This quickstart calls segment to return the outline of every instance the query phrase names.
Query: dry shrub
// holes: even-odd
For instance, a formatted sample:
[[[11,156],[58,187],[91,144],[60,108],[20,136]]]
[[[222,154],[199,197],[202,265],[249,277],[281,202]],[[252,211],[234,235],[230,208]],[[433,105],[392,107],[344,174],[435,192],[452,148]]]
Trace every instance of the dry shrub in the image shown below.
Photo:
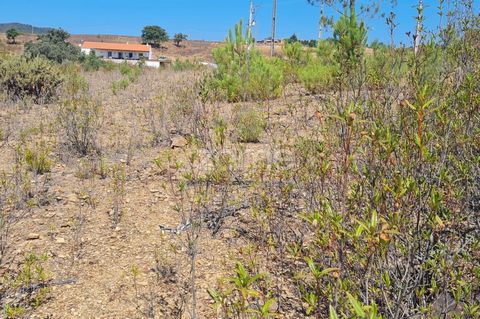
[[[265,131],[266,123],[262,113],[254,107],[239,107],[236,112],[234,121],[236,134],[239,141],[245,143],[255,143],[259,142],[261,134]]]
[[[73,151],[79,155],[84,156],[96,152],[101,152],[97,145],[97,137],[100,121],[100,113],[101,109],[98,103],[86,97],[65,101],[61,107],[58,114],[58,118],[62,131],[65,144],[69,150]]]

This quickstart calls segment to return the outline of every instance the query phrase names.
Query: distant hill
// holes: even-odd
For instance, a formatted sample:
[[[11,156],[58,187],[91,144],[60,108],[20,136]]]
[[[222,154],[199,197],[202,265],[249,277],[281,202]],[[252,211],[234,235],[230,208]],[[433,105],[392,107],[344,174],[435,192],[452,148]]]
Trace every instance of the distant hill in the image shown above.
[[[45,34],[52,28],[42,27],[36,27],[31,25],[19,23],[0,23],[0,33],[4,33],[8,30],[12,28],[13,28],[22,33],[29,34],[33,33],[38,35]]]

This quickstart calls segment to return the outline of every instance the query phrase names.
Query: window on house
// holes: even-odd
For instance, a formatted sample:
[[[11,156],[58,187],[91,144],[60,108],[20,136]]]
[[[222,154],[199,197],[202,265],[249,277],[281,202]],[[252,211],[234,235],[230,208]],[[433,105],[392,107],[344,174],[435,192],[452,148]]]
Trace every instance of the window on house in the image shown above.
[[[112,52],[110,51],[108,51],[108,58],[111,58],[112,56]]]
[[[130,52],[129,54],[129,58],[133,58],[133,53]]]
[[[145,54],[141,53],[139,55],[140,58],[144,57],[144,55]]]

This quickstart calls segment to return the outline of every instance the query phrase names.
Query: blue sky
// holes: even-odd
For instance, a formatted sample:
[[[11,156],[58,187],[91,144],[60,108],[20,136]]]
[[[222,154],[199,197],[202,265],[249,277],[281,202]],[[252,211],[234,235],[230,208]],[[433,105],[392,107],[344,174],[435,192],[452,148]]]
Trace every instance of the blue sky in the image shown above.
[[[139,35],[144,25],[159,25],[165,28],[170,35],[179,32],[188,34],[190,39],[223,40],[231,27],[241,19],[248,22],[249,0],[145,0],[141,1],[123,0],[110,1],[104,0],[0,0],[0,22],[20,22],[38,26],[61,27],[71,33]],[[306,0],[277,0],[277,38],[286,38],[295,33],[300,39],[316,39],[319,8],[310,6]],[[395,9],[398,27],[395,34],[396,44],[402,43],[411,44],[405,33],[414,29],[415,24],[414,17],[416,13],[415,4],[418,0],[398,0]],[[260,39],[269,36],[271,31],[272,0],[256,0],[257,10],[255,36]],[[379,15],[375,18],[363,16],[369,29],[369,41],[376,39],[389,43],[389,33],[384,19]],[[437,12],[438,0],[425,0],[426,5],[425,12],[427,28],[434,29],[439,25]],[[388,14],[392,9],[389,0],[384,0],[381,9]],[[338,9],[326,8],[326,13],[338,17]],[[475,0],[477,14],[480,1]],[[368,0],[358,0],[359,6]],[[332,33],[327,32],[326,36]]]

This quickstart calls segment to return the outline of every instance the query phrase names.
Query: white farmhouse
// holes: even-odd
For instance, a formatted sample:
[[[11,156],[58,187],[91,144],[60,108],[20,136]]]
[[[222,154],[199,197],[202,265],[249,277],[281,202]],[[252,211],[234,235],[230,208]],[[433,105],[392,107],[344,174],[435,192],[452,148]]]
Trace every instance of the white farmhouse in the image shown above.
[[[97,57],[108,59],[115,59],[138,60],[143,58],[146,60],[152,59],[152,50],[150,45],[134,44],[113,43],[99,42],[91,42],[85,41],[81,46],[81,51],[88,55],[92,51],[94,51]]]

